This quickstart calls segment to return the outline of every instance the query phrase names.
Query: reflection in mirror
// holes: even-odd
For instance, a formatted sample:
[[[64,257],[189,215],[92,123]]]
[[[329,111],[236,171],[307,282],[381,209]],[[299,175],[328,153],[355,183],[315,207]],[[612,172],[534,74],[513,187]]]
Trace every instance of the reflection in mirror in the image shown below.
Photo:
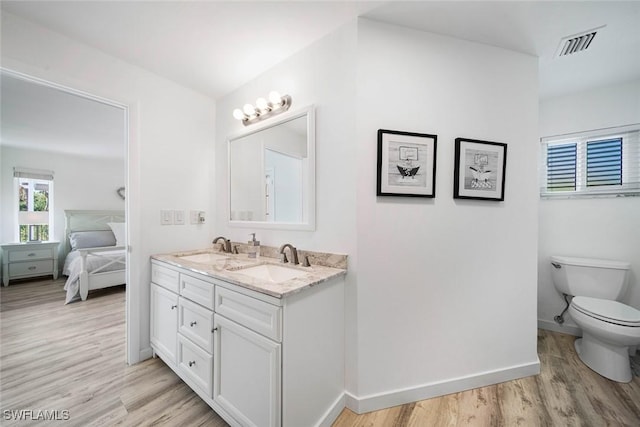
[[[229,217],[231,225],[256,226],[262,228],[314,229],[315,194],[314,190],[315,174],[313,109],[309,108],[303,111],[282,117],[277,121],[229,140]]]

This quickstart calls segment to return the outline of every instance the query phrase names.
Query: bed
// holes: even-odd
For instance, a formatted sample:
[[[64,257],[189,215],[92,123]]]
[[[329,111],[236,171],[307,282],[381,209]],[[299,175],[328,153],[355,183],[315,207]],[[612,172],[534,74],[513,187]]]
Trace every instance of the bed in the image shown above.
[[[101,289],[126,284],[125,230],[124,225],[125,218],[124,211],[116,210],[65,210],[65,244],[63,248],[63,254],[65,261],[62,274],[68,276],[65,286],[66,296],[65,304],[78,300],[86,300],[90,290]]]

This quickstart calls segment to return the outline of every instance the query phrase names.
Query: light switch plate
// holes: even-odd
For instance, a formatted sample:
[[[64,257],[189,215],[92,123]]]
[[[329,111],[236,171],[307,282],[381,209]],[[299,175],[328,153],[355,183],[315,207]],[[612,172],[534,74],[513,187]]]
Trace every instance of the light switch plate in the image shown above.
[[[161,217],[161,225],[170,225],[174,224],[174,211],[170,210],[162,210],[160,211]]]
[[[183,210],[175,210],[174,213],[174,224],[178,225],[182,225],[185,224],[185,211]]]

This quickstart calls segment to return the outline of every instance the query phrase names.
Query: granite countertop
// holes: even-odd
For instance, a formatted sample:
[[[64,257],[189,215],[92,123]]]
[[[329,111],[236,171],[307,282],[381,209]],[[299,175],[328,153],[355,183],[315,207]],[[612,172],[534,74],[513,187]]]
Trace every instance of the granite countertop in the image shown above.
[[[278,298],[283,298],[324,282],[336,277],[346,275],[347,269],[312,264],[309,268],[299,265],[284,264],[275,258],[262,256],[256,260],[248,258],[246,253],[236,254],[225,253],[212,249],[203,249],[198,250],[152,255],[152,259],[164,262],[197,273],[221,280],[255,291]],[[273,264],[283,266],[303,272],[303,275],[280,282],[273,282],[252,277],[242,274],[242,267],[258,266],[262,264]],[[191,255],[207,254],[208,252],[224,258],[208,263],[194,262],[180,257]]]

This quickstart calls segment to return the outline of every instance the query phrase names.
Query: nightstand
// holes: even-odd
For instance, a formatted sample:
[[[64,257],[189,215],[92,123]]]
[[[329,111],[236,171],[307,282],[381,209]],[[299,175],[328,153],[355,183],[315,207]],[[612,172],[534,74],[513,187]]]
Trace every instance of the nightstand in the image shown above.
[[[8,286],[10,280],[15,279],[52,275],[54,280],[58,278],[58,241],[49,241],[45,242],[23,243],[12,243],[2,244],[3,262],[3,282],[4,286]]]

